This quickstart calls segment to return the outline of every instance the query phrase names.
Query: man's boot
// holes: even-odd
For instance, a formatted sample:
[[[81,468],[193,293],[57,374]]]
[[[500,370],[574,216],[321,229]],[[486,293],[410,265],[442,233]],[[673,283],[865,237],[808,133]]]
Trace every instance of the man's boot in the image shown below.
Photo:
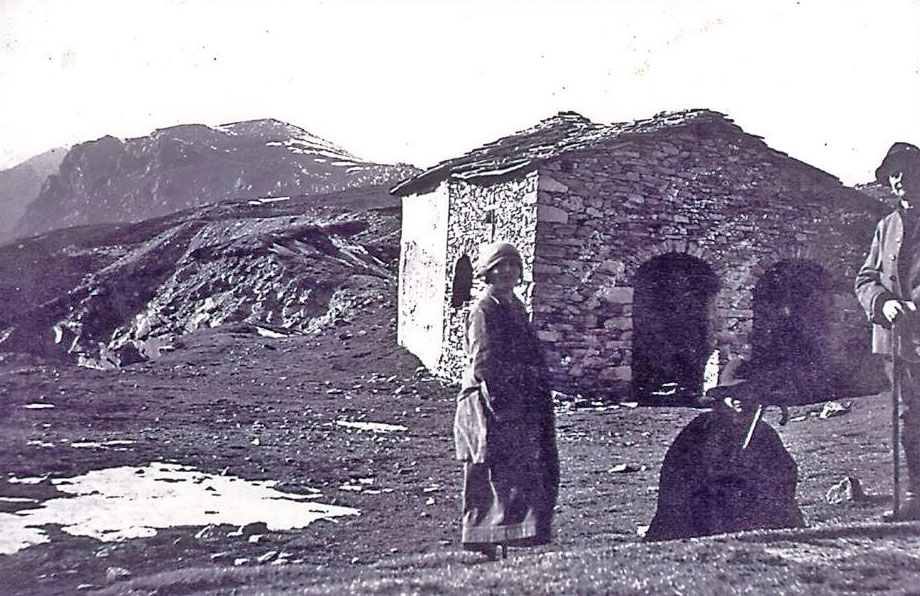
[[[893,521],[909,521],[920,520],[920,447],[912,441],[904,441],[904,453],[907,470],[908,489],[897,512],[893,512],[890,518]],[[903,438],[914,438],[912,436]]]
[[[902,403],[901,445],[903,449],[904,463],[907,469],[907,489],[898,511],[894,512],[890,518],[894,521],[905,521],[920,520],[920,400],[914,395]],[[912,364],[909,372],[915,372]]]

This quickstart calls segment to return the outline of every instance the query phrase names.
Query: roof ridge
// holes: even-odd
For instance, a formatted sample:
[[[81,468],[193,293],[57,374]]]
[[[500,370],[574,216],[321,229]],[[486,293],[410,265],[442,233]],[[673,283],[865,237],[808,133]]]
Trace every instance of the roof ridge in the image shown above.
[[[562,111],[541,120],[532,126],[515,132],[475,148],[456,158],[445,160],[418,175],[403,182],[391,189],[391,193],[399,195],[429,190],[444,180],[454,176],[469,178],[491,171],[504,172],[532,166],[549,158],[604,142],[620,136],[658,132],[662,130],[700,122],[718,122],[727,124],[745,134],[736,124],[723,113],[704,108],[695,108],[683,110],[658,112],[650,118],[607,124],[596,123],[575,111]]]

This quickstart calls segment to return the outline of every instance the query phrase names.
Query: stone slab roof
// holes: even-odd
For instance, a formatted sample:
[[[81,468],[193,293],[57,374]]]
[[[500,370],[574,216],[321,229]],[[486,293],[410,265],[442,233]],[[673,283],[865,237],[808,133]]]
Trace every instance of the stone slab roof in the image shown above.
[[[566,153],[618,140],[627,141],[634,136],[661,133],[693,125],[711,125],[712,130],[719,129],[747,139],[778,155],[787,156],[766,146],[760,137],[746,133],[724,114],[706,109],[692,109],[678,112],[662,112],[648,119],[612,124],[597,124],[575,112],[561,112],[540,122],[532,127],[515,133],[471,151],[462,156],[444,161],[394,187],[391,192],[398,196],[428,192],[450,177],[465,179],[511,175],[515,172],[523,172],[536,167],[539,163]]]

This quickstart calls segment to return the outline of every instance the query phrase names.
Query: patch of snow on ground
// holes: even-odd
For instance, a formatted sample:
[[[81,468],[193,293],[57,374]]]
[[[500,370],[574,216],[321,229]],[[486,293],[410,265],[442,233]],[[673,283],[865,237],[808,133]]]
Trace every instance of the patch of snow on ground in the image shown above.
[[[132,445],[136,442],[132,440],[109,440],[111,441],[99,442],[86,441],[76,442],[72,442],[70,445],[75,448],[100,448],[111,447],[128,446]]]
[[[282,196],[278,197],[267,197],[249,200],[248,204],[253,206],[270,203],[286,201],[290,200],[292,198],[289,196]]]
[[[340,420],[336,420],[335,423],[340,426],[362,430],[367,430],[375,432],[399,432],[408,430],[408,428],[402,425],[398,425],[382,423],[366,422],[360,422]]]
[[[287,335],[273,331],[272,330],[257,326],[256,330],[258,334],[263,337],[275,339],[289,337]]]
[[[35,485],[40,483],[48,479],[48,476],[36,477],[21,477],[23,478],[12,476],[7,481],[11,484]]]
[[[52,443],[39,440],[30,440],[26,442],[28,446],[47,448],[52,448],[56,446]]]
[[[285,530],[304,527],[317,520],[359,514],[357,509],[309,501],[307,496],[285,493],[274,489],[274,481],[250,481],[234,476],[215,476],[178,464],[155,462],[142,467],[119,467],[92,471],[82,476],[52,480],[56,488],[70,496],[47,500],[38,508],[12,513],[0,513],[0,554],[12,554],[27,547],[52,541],[42,526],[60,523],[62,531],[74,536],[85,536],[109,542],[156,535],[157,530],[172,527],[228,524],[240,526],[263,521],[270,530]],[[22,484],[28,479],[17,479]]]

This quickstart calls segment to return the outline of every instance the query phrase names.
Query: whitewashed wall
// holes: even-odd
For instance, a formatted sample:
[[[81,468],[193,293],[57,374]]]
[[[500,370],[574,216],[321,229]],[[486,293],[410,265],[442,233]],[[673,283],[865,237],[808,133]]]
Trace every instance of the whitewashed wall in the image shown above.
[[[399,344],[417,356],[428,369],[434,370],[437,366],[444,342],[445,312],[444,281],[446,276],[447,248],[447,229],[449,200],[447,184],[442,184],[433,191],[422,195],[410,195],[402,198],[402,226],[400,264],[400,281],[398,305],[398,328],[397,335]]]

